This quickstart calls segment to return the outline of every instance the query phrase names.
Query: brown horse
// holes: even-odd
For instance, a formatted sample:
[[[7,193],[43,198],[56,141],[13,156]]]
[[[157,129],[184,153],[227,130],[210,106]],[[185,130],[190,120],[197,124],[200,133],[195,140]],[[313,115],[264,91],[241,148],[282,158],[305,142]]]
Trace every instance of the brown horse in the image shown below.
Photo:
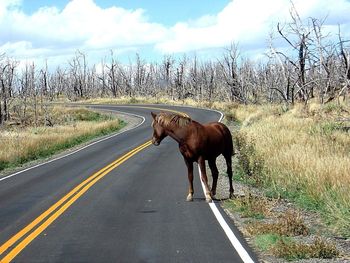
[[[193,162],[198,162],[201,173],[201,179],[205,186],[206,190],[206,202],[212,201],[212,197],[215,196],[218,176],[218,170],[216,164],[216,159],[221,153],[226,161],[230,187],[230,199],[233,195],[232,176],[232,164],[233,146],[231,134],[229,130],[224,124],[217,122],[208,123],[203,125],[187,117],[176,114],[162,112],[158,114],[151,112],[153,119],[152,125],[153,131],[152,143],[157,146],[168,135],[178,142],[180,151],[183,156],[188,169],[189,191],[186,201],[192,201],[194,192],[193,187]],[[213,179],[211,192],[208,183],[205,166],[205,160],[208,160],[209,166],[211,170]]]

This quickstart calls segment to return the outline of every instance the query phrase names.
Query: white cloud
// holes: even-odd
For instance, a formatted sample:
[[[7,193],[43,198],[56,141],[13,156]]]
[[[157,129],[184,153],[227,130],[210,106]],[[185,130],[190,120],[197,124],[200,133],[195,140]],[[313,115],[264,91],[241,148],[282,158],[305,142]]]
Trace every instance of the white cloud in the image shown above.
[[[290,0],[233,0],[220,12],[216,14],[208,14],[193,20],[178,22],[170,28],[158,23],[153,23],[147,17],[147,10],[140,9],[130,10],[118,7],[101,8],[92,0],[72,0],[61,10],[54,7],[43,7],[32,14],[28,15],[21,10],[21,0],[0,0],[0,54],[5,52],[10,56],[22,60],[52,58],[58,61],[60,57],[65,58],[70,55],[74,55],[76,49],[84,51],[95,56],[108,53],[110,49],[122,51],[135,50],[139,47],[145,46],[152,47],[159,53],[175,53],[226,47],[232,42],[238,43],[240,49],[261,51],[267,45],[267,41],[271,27],[275,27],[277,22],[288,22],[291,4]],[[311,17],[322,18],[327,16],[326,29],[337,34],[337,25],[341,24],[345,36],[349,39],[350,23],[350,2],[346,0],[333,0],[330,4],[329,0],[294,0],[296,8],[303,18]]]
[[[21,2],[10,0],[1,0],[1,5],[0,28],[5,30],[0,30],[0,52],[5,52],[14,57],[27,57],[39,53],[44,49],[46,55],[56,55],[62,52],[71,52],[77,49],[85,50],[121,48],[140,45],[154,44],[164,38],[166,32],[166,28],[159,24],[149,22],[145,19],[144,10],[140,9],[132,10],[127,10],[122,8],[114,7],[103,9],[96,5],[94,1],[90,0],[74,0],[68,3],[65,8],[61,11],[54,7],[45,7],[41,8],[34,13],[30,15],[23,13],[18,6]]]
[[[247,0],[234,0],[227,5],[221,12],[216,15],[215,19],[215,23],[209,26],[202,26],[198,22],[196,26],[185,23],[177,24],[171,28],[173,38],[167,39],[163,42],[158,44],[157,47],[164,52],[173,52],[188,51],[195,47],[200,48],[219,47],[227,45],[232,41],[239,42],[244,42],[256,39],[263,36],[265,37],[271,22],[270,18],[272,14],[280,14],[281,6],[281,1],[267,0],[263,1]]]
[[[233,42],[239,43],[240,46],[259,49],[267,45],[267,41],[271,28],[276,26],[277,22],[286,22],[290,21],[290,17],[289,13],[291,6],[291,0],[233,0],[219,13],[215,16],[210,18],[211,24],[201,23],[202,20],[207,21],[206,17],[199,18],[196,22],[179,23],[170,28],[171,33],[169,38],[157,44],[156,47],[162,52],[167,53],[186,52],[195,49],[226,46]],[[321,19],[327,16],[327,23],[334,25],[341,24],[350,25],[350,2],[346,0],[333,0],[330,4],[329,0],[294,0],[293,2],[299,14],[303,18],[313,17]],[[335,26],[329,28],[335,29]]]
[[[19,6],[21,4],[21,0],[0,0],[0,19],[1,19],[7,10],[9,8]]]

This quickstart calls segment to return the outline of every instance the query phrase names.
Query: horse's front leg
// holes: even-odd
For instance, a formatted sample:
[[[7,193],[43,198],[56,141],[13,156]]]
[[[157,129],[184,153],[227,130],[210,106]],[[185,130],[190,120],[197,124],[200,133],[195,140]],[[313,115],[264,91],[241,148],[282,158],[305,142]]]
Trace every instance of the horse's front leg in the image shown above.
[[[205,186],[206,194],[205,194],[207,203],[208,202],[211,202],[212,200],[211,192],[208,184],[208,180],[206,172],[205,161],[206,160],[202,157],[201,156],[198,160],[199,165],[200,167],[201,175],[201,179]]]
[[[185,158],[184,158],[188,171],[189,188],[188,193],[186,200],[187,201],[193,201],[193,195],[194,191],[193,186],[193,162],[188,160]]]

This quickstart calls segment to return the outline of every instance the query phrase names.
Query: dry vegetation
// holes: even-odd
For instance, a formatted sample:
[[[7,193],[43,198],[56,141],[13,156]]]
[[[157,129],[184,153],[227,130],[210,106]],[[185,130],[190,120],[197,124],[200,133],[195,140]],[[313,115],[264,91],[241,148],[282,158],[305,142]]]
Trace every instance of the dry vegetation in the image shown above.
[[[241,129],[235,139],[240,152],[240,166],[244,171],[252,176],[256,183],[262,184],[270,196],[288,198],[297,202],[302,207],[321,211],[324,217],[334,231],[345,236],[350,236],[350,194],[350,143],[349,135],[350,119],[350,108],[345,104],[331,104],[325,105],[311,104],[306,106],[297,105],[290,108],[280,105],[238,107],[230,111],[232,116],[242,123]]]
[[[343,249],[344,243],[335,242],[336,240],[325,236],[316,228],[313,221],[305,217],[305,213],[282,200],[267,198],[261,194],[257,193],[252,194],[248,192],[243,196],[239,196],[231,200],[226,200],[223,204],[226,210],[230,214],[234,213],[234,220],[241,230],[251,241],[253,245],[259,252],[260,259],[264,262],[283,262],[292,260],[307,259],[313,258],[313,262],[320,262],[316,259],[332,259],[336,262],[343,262],[344,259],[349,257],[349,249]],[[337,256],[340,260],[334,260]]]
[[[0,153],[0,170],[11,167],[17,166],[29,161],[49,156],[62,150],[69,148],[98,136],[106,134],[121,128],[124,124],[112,115],[107,115],[81,108],[72,108],[55,107],[46,109],[42,112],[38,110],[36,123],[34,123],[34,115],[29,112],[25,124],[14,125],[13,122],[8,123],[1,128],[0,133],[0,140],[1,144]],[[12,118],[16,121],[16,116]]]

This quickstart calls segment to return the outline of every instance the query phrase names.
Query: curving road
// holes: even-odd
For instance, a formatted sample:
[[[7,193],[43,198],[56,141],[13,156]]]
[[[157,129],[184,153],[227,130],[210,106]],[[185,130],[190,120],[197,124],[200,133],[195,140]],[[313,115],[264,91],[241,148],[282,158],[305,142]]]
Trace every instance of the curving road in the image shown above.
[[[0,262],[29,262],[247,262],[258,261],[242,238],[232,222],[217,204],[208,205],[205,201],[196,169],[194,202],[186,202],[187,186],[187,171],[176,142],[167,137],[158,148],[148,144],[152,132],[150,111],[158,111],[163,108],[184,112],[202,123],[220,119],[220,113],[212,111],[181,107],[143,105],[145,106],[91,106],[101,109],[126,112],[143,116],[142,123],[136,128],[101,141],[70,155],[22,172],[8,178],[0,178]],[[223,216],[226,226],[222,226],[212,212],[213,209]],[[240,241],[232,240],[232,235]]]

